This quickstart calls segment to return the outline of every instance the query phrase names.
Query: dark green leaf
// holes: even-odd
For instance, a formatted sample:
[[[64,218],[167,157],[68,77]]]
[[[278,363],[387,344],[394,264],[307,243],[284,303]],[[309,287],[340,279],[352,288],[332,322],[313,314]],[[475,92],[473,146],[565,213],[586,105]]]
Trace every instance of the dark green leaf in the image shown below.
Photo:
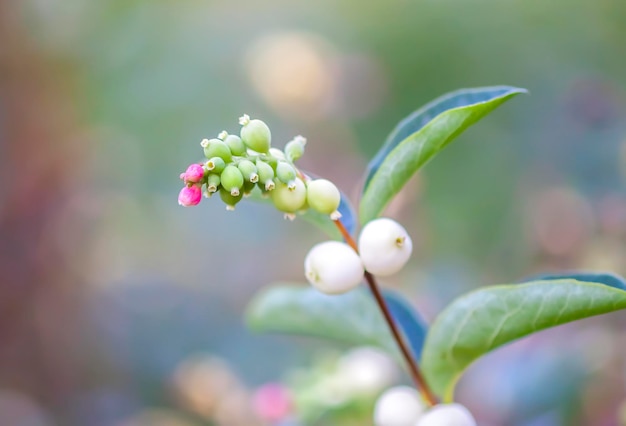
[[[377,217],[415,172],[467,128],[479,120],[504,102],[527,90],[506,86],[497,86],[460,90],[443,96],[433,101],[404,119],[393,131],[383,146],[368,166],[365,183],[359,209],[359,215],[362,225]]]
[[[562,272],[560,273],[542,274],[524,279],[523,282],[545,280],[573,279],[579,281],[597,283],[602,284],[622,290],[626,290],[626,282],[623,277],[612,273],[581,272]]]
[[[517,285],[506,285],[483,288],[456,299],[437,317],[428,334],[422,355],[422,366],[428,382],[435,392],[447,401],[452,399],[455,385],[464,370],[478,358],[496,348],[537,331],[569,322],[626,308],[626,292],[606,285],[573,280],[534,281]]]

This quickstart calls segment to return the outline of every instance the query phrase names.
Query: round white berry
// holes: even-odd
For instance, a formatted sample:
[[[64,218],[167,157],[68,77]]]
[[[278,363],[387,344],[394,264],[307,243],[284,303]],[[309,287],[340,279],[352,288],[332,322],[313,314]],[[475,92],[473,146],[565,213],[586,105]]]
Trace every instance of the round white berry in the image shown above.
[[[364,270],[361,260],[357,253],[347,244],[335,241],[328,241],[316,245],[310,250],[305,259],[304,265],[306,278],[315,288],[324,293],[329,294],[341,294],[353,289],[360,284],[363,278]]]
[[[380,218],[370,222],[365,225],[360,234],[358,247],[360,255],[366,270],[374,275],[385,276],[391,275],[399,271],[406,263],[409,259],[412,252],[412,241],[406,230],[394,220],[387,218]]]
[[[380,396],[376,403],[374,411],[374,424],[377,426],[414,426],[416,422],[424,412],[425,406],[416,390],[406,386],[399,386],[387,390]]]
[[[414,426],[476,426],[477,424],[475,420],[467,408],[460,404],[456,403],[449,404],[440,404],[433,407],[424,414]]]

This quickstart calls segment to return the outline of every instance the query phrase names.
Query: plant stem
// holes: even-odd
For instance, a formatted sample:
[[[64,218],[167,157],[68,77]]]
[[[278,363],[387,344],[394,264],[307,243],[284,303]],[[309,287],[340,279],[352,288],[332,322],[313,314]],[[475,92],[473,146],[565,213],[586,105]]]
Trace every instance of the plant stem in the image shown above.
[[[406,343],[392,317],[386,302],[385,302],[375,278],[371,273],[365,272],[364,277],[377,303],[407,364],[412,378],[418,390],[428,405],[432,406],[438,403],[437,398],[429,387],[417,363],[413,357]],[[357,244],[340,220],[333,220],[347,244],[351,246],[354,250],[358,252]]]

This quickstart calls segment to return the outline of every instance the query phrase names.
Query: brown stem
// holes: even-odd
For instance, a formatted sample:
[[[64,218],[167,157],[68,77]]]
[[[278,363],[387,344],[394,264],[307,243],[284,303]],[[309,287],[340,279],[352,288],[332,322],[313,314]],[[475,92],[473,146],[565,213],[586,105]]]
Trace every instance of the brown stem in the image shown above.
[[[438,403],[437,398],[429,387],[420,369],[408,348],[406,343],[392,317],[388,307],[381,293],[374,276],[368,272],[365,272],[364,277],[382,313],[403,356],[407,364],[412,378],[427,404],[432,406]],[[351,246],[354,250],[358,252],[358,248],[356,243],[343,224],[340,220],[333,220],[347,244]]]

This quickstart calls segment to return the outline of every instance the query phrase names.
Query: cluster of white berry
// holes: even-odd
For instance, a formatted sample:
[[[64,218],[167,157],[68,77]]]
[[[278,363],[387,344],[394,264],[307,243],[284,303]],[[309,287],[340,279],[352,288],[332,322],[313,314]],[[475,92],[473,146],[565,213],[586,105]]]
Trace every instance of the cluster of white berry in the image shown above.
[[[438,404],[428,410],[415,389],[404,386],[400,386],[389,389],[381,395],[376,404],[374,412],[374,422],[376,426],[477,426],[476,422],[469,411],[462,405],[457,403],[445,404]]]
[[[406,230],[394,220],[387,218],[379,218],[368,223],[361,231],[358,242],[358,254],[352,247],[345,243],[334,241],[328,241],[315,245],[309,252],[305,259],[305,274],[308,281],[318,290],[327,294],[340,294],[351,290],[359,285],[362,281],[365,271],[377,276],[388,276],[400,271],[409,259],[412,251],[412,241]]]

